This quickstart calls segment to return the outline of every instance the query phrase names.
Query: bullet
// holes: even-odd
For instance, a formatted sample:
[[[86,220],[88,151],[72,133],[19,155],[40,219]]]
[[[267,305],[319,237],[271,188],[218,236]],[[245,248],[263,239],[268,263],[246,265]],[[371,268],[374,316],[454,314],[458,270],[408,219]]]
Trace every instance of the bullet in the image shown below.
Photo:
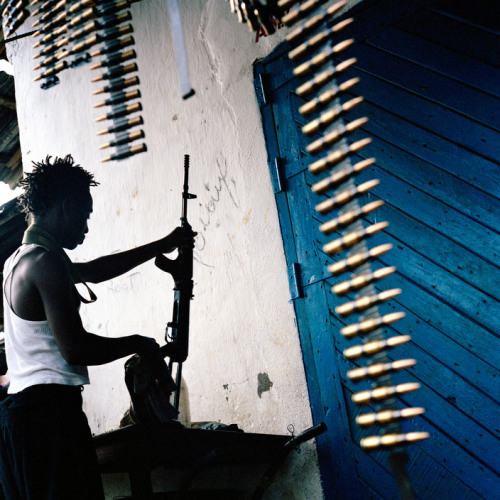
[[[281,21],[284,25],[289,26],[293,24],[306,16],[313,10],[326,1],[327,0],[306,0],[305,2],[301,3],[299,7],[290,11],[282,17]],[[279,1],[277,5],[281,8],[286,9],[286,7],[282,6],[291,2],[283,2]]]
[[[81,0],[77,2],[72,2],[68,9],[70,13],[74,14],[75,13],[85,8],[96,6],[98,2],[95,0]]]
[[[331,102],[337,97],[343,93],[348,91],[356,84],[361,80],[356,77],[347,81],[324,92],[314,99],[301,106],[299,109],[300,113],[305,116],[322,109]]]
[[[68,26],[63,26],[53,31],[48,33],[40,38],[33,46],[33,48],[38,48],[39,46],[47,44],[69,30]]]
[[[109,142],[99,146],[99,149],[105,149],[110,147],[123,145],[133,141],[140,138],[144,138],[145,135],[143,130],[133,131],[135,132],[123,133],[118,135],[115,140]]]
[[[368,379],[378,378],[387,374],[409,368],[417,363],[415,359],[404,359],[392,362],[384,363],[377,363],[364,367],[356,368],[347,372],[347,375],[351,380],[355,382]]]
[[[113,2],[108,2],[103,5],[99,5],[97,9],[100,15],[108,15],[111,13],[118,12],[122,10],[126,9],[130,7],[130,2],[127,0],[121,0]]]
[[[352,360],[358,359],[365,356],[372,356],[388,349],[396,347],[410,341],[411,337],[408,335],[401,335],[388,338],[389,339],[370,341],[364,344],[351,347],[344,350],[343,354],[347,359]]]
[[[100,62],[90,67],[91,70],[97,69],[103,67],[107,67],[116,65],[127,60],[135,58],[136,54],[135,50],[131,50],[115,54]]]
[[[322,113],[320,117],[308,123],[302,127],[302,132],[307,135],[311,135],[320,131],[330,125],[336,120],[353,109],[364,100],[363,97],[357,97],[348,101],[341,105],[337,105]]]
[[[335,129],[325,134],[324,136],[307,146],[306,150],[311,154],[317,154],[334,145],[335,143],[351,134],[356,130],[360,128],[368,122],[368,118],[364,117],[353,121],[346,125],[342,123]]]
[[[328,243],[323,246],[323,251],[329,255],[334,255],[351,247],[382,230],[388,226],[388,222],[382,222],[371,225],[366,228],[353,231],[339,238]]]
[[[115,92],[123,89],[130,86],[137,85],[140,83],[139,76],[135,76],[130,78],[118,78],[110,81],[110,84],[100,89],[93,92],[93,95],[96,95],[107,92]]]
[[[76,16],[69,21],[69,26],[73,27],[77,26],[83,22],[84,22],[98,16],[98,11],[94,8],[89,8],[84,11],[80,14]]]
[[[101,107],[107,105],[111,105],[111,106],[115,105],[140,97],[141,95],[139,90],[137,89],[127,92],[120,92],[112,94],[111,98],[107,99],[104,101],[98,103],[93,106],[95,108]]]
[[[369,158],[356,163],[354,166],[350,165],[345,168],[335,171],[328,177],[314,184],[311,188],[314,193],[318,194],[322,194],[331,189],[337,188],[341,184],[345,182],[350,178],[358,174],[376,162],[375,158]]]
[[[100,117],[94,120],[97,122],[103,121],[107,119],[113,119],[121,117],[134,112],[142,110],[142,106],[140,102],[139,102],[125,106],[119,106],[109,113]]]
[[[341,213],[338,217],[320,225],[319,229],[326,235],[333,233],[335,231],[342,229],[355,222],[365,215],[374,211],[380,207],[384,203],[381,199],[360,207]]]
[[[315,210],[321,214],[325,214],[336,208],[343,206],[357,197],[369,191],[379,184],[378,180],[374,179],[366,182],[356,187],[349,188],[322,202],[315,206]]]
[[[343,146],[330,153],[325,157],[310,164],[308,168],[312,173],[317,174],[322,172],[328,168],[332,167],[352,154],[357,152],[372,142],[370,138],[366,138],[358,141],[348,146]]]
[[[425,409],[420,407],[411,407],[398,410],[385,410],[375,413],[363,414],[356,417],[356,422],[361,426],[366,427],[374,425],[386,425],[390,423],[417,416],[425,413]]]
[[[347,338],[351,338],[358,335],[362,334],[366,334],[384,326],[391,324],[401,319],[406,315],[402,312],[396,312],[385,315],[381,317],[367,319],[360,322],[343,327],[340,331],[341,334]]]
[[[60,48],[69,43],[69,40],[65,37],[52,44],[49,44],[43,47],[43,49],[33,56],[33,58],[37,58],[55,51]]]
[[[32,16],[35,17],[42,13],[43,13],[50,9],[51,5],[53,4],[53,0],[48,0],[44,2],[37,8],[37,9],[32,12]],[[31,2],[30,6],[33,6],[35,2]]]
[[[0,16],[11,18],[16,17],[22,9],[29,3],[25,0],[19,0],[15,5],[14,2],[16,0],[12,0],[6,6],[7,2],[3,2],[0,6],[0,10],[3,9]],[[5,8],[3,8],[5,4]]]
[[[55,15],[56,14],[65,9],[66,4],[66,0],[62,0],[57,3],[58,4],[52,5],[52,6],[50,10],[42,14],[39,19],[34,22],[32,26],[35,27],[45,22]],[[32,14],[35,15],[35,13]],[[52,4],[54,3],[53,1]]]
[[[332,290],[336,295],[341,296],[360,289],[384,278],[395,272],[397,270],[393,265],[388,267],[385,267],[372,272],[371,271],[366,273],[355,276],[349,280],[337,284],[332,287]]]
[[[331,28],[323,31],[315,35],[300,45],[296,48],[289,52],[289,58],[295,61],[304,57],[320,47],[321,45],[325,43],[347,26],[353,22],[353,18],[349,18],[335,25]]]
[[[93,78],[91,81],[94,82],[113,79],[122,75],[130,73],[138,70],[138,67],[136,63],[132,63],[125,66],[119,65],[111,67],[108,72],[104,73],[101,75]]]
[[[47,69],[35,78],[34,81],[37,81],[43,78],[45,78],[54,75],[68,67],[68,65],[67,61],[62,61]]]
[[[113,155],[107,156],[99,161],[104,162],[123,159],[136,154],[147,151],[146,143],[140,145],[126,148],[122,150],[118,150],[119,152]]]
[[[299,76],[303,76],[310,72],[314,71],[325,64],[338,54],[350,47],[354,43],[354,39],[349,39],[339,43],[332,47],[325,50],[314,56],[308,61],[300,65],[293,70],[294,75]]]
[[[112,126],[97,133],[97,135],[104,135],[110,133],[115,133],[123,131],[135,126],[143,124],[143,120],[142,116],[137,116],[130,118],[124,118],[116,121],[115,125]]]
[[[418,441],[429,438],[430,434],[427,432],[411,432],[404,434],[387,434],[380,436],[372,436],[360,439],[360,443],[361,447],[369,450],[373,450],[383,448],[388,448],[405,444],[409,444]]]
[[[353,394],[352,401],[358,404],[368,404],[390,398],[394,396],[411,392],[416,390],[420,387],[420,383],[406,383],[393,386],[386,386],[378,387],[374,389]]]
[[[338,64],[337,66],[328,69],[322,72],[296,89],[297,94],[302,97],[306,96],[329,82],[340,73],[348,69],[358,61],[354,57]]]
[[[51,65],[57,62],[57,61],[61,58],[57,56],[62,53],[60,51],[60,53],[52,55],[46,58],[41,62],[34,67],[33,70],[36,71],[42,67],[50,66]],[[66,52],[65,50],[66,54],[67,56],[67,50]]]
[[[95,57],[100,55],[104,55],[109,53],[113,53],[127,46],[134,45],[135,41],[131,35],[127,37],[122,39],[115,40],[111,42],[104,47],[95,51],[90,53],[91,57]]]
[[[104,34],[102,36],[102,40],[107,43],[111,42],[117,38],[123,35],[128,34],[133,32],[133,28],[131,24],[128,24],[124,26],[119,26],[107,29],[104,30]]]
[[[68,52],[70,54],[75,54],[79,52],[83,51],[98,43],[102,41],[100,36],[98,34],[94,34],[75,44],[74,44]]]
[[[303,23],[288,34],[287,33],[286,40],[290,43],[295,42],[295,41],[311,32],[321,24],[326,18],[331,16],[347,4],[347,1],[341,1],[336,3],[331,6],[325,11],[323,11],[316,15],[312,16]]]
[[[41,26],[33,36],[37,36],[40,34],[46,33],[52,30],[61,24],[65,23],[69,14],[65,11],[60,13],[54,18],[49,22]],[[32,26],[35,27],[42,23],[36,21]]]
[[[392,290],[385,291],[378,294],[366,295],[354,301],[348,302],[336,307],[335,312],[342,316],[348,316],[355,313],[360,313],[371,307],[373,307],[393,298],[401,293],[401,289],[390,289]]]
[[[364,264],[384,254],[393,248],[391,244],[384,244],[365,251],[359,252],[347,258],[329,265],[328,270],[332,275],[337,276],[345,272],[351,271]]]

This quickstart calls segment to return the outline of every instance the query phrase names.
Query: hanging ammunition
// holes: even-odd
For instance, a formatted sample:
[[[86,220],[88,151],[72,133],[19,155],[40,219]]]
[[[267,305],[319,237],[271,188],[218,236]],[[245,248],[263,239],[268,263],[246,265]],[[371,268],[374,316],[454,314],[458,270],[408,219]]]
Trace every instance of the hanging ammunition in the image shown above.
[[[359,425],[364,427],[376,425],[384,425],[390,423],[417,416],[422,414],[425,412],[425,408],[413,407],[411,408],[405,408],[401,410],[384,410],[379,412],[360,415],[356,417],[356,421]]]
[[[135,50],[128,50],[130,51],[116,53],[104,60],[90,67],[91,70],[97,69],[102,67],[106,67],[113,66],[122,62],[126,61],[130,59],[136,58],[136,54]]]
[[[336,307],[335,312],[342,316],[347,316],[356,313],[360,313],[371,307],[373,307],[393,298],[401,293],[401,289],[392,289],[390,290],[381,292],[378,294],[363,296],[353,301],[345,303]]]
[[[382,200],[378,200],[360,207],[355,207],[354,209],[341,213],[334,219],[320,225],[319,229],[325,234],[327,235],[352,224],[364,216],[378,209],[384,202]]]
[[[41,74],[34,78],[34,81],[37,81],[43,78],[48,78],[46,77],[52,76],[65,69],[68,67],[68,63],[65,61],[61,61],[54,65],[55,66],[50,67],[41,73]]]
[[[93,92],[93,95],[96,95],[108,92],[116,92],[133,85],[138,85],[140,82],[138,75],[130,78],[120,78],[112,79],[109,84],[104,87]]]
[[[296,91],[299,96],[304,97],[317,90],[323,86],[331,81],[334,77],[352,67],[357,61],[355,58],[352,58],[340,63],[336,66],[328,69],[315,76],[310,80],[298,87]]]
[[[137,139],[144,138],[145,135],[143,130],[139,130],[137,131],[124,133],[120,134],[113,140],[100,146],[99,145],[99,149],[105,149],[111,147],[118,146],[132,142]]]
[[[375,271],[371,271],[355,276],[349,280],[337,284],[332,287],[332,291],[336,294],[340,296],[344,295],[353,291],[356,291],[360,289],[384,278],[396,271],[396,268],[392,266],[388,266]]]
[[[96,57],[100,55],[112,54],[125,47],[135,44],[135,39],[131,36],[121,39],[115,40],[111,42],[105,46],[97,50],[90,53],[91,57]]]
[[[340,238],[326,244],[323,247],[324,252],[329,255],[333,255],[347,249],[352,247],[361,241],[384,229],[388,226],[388,222],[380,222],[361,229],[352,231]]]
[[[333,275],[339,275],[345,272],[353,271],[357,268],[377,258],[392,249],[392,244],[385,244],[373,248],[369,250],[365,250],[355,254],[341,261],[336,262],[328,266],[328,271]],[[337,290],[339,290],[339,291],[343,290],[343,286]],[[394,270],[395,272],[395,268],[390,268]],[[338,294],[336,290],[333,291]]]
[[[402,312],[397,312],[395,313],[390,313],[381,317],[371,318],[361,321],[358,323],[348,325],[344,327],[340,330],[341,334],[347,338],[350,338],[359,335],[368,333],[377,329],[383,326],[386,326],[401,319],[406,315]]]
[[[317,97],[303,105],[299,109],[300,113],[305,116],[315,112],[319,111],[331,102],[337,97],[343,93],[349,91],[356,84],[361,80],[357,77],[349,80],[337,86],[335,85],[330,89],[324,92]]]
[[[359,162],[353,166],[350,165],[334,172],[328,177],[314,184],[311,188],[314,193],[322,194],[331,189],[336,188],[341,184],[345,182],[352,177],[358,174],[376,162],[375,158],[369,158]],[[324,232],[321,228],[322,226],[319,228]]]
[[[317,49],[323,44],[327,42],[331,37],[339,32],[344,28],[353,22],[352,18],[343,21],[337,24],[331,29],[325,30],[309,39],[296,48],[289,52],[289,59],[296,60],[306,56],[311,52]]]
[[[135,126],[143,124],[143,118],[140,116],[136,116],[131,118],[124,118],[116,121],[114,125],[97,133],[97,135],[103,135],[111,133],[115,133],[123,131]]]
[[[105,162],[115,160],[120,160],[131,156],[139,153],[147,151],[146,143],[141,145],[123,148],[124,149],[119,149],[117,153],[113,155],[110,155],[100,160],[101,162]]]
[[[94,108],[101,107],[107,105],[114,106],[133,99],[138,98],[141,96],[140,92],[137,88],[133,90],[128,92],[119,92],[111,94],[110,98],[98,103],[93,106]]]
[[[114,79],[122,75],[137,71],[138,67],[136,63],[132,63],[125,66],[118,65],[112,67],[105,73],[99,76],[92,78],[91,82],[96,82],[104,80],[109,80]]]
[[[405,359],[403,360],[399,360],[387,363],[377,363],[364,367],[356,368],[347,372],[347,376],[354,382],[362,380],[377,378],[393,372],[412,367],[416,364],[416,359]]]
[[[302,76],[322,66],[328,62],[336,56],[336,55],[350,47],[354,42],[353,38],[339,43],[332,47],[325,50],[314,56],[308,61],[302,64],[294,69],[294,74],[297,76]]]
[[[364,344],[351,347],[343,351],[343,355],[348,359],[353,360],[366,356],[370,357],[387,349],[396,347],[410,341],[411,337],[408,335],[401,335],[382,340],[376,340],[370,341]]]
[[[301,4],[298,8],[292,10],[286,14],[282,17],[281,21],[284,25],[289,26],[296,22],[301,20],[320,5],[326,2],[326,0],[307,0]],[[283,8],[281,2],[279,4],[281,8]]]
[[[353,394],[352,399],[357,405],[369,404],[383,400],[394,396],[408,393],[416,390],[420,387],[420,383],[405,383],[394,386],[385,386],[377,387],[371,390],[364,391]]]
[[[316,211],[322,214],[325,214],[336,208],[343,206],[357,197],[367,192],[377,185],[378,185],[379,181],[375,179],[366,182],[356,187],[349,188],[337,194],[333,197],[322,202],[315,207]]]
[[[357,152],[366,146],[371,143],[371,138],[367,138],[358,141],[348,146],[344,146],[330,153],[325,157],[309,165],[309,169],[312,173],[317,174],[322,172],[328,168],[335,165],[346,158],[352,154]]]
[[[363,448],[372,449],[394,447],[402,444],[406,444],[429,438],[429,432],[411,432],[406,434],[388,434],[380,436],[372,436],[361,439],[360,444]]]
[[[307,19],[304,23],[286,35],[286,40],[290,43],[294,42],[298,39],[308,34],[314,30],[318,27],[326,20],[332,16],[339,10],[348,3],[344,0],[331,5],[328,9],[321,12]]]
[[[134,112],[142,110],[142,105],[139,102],[128,105],[119,106],[115,108],[110,112],[94,120],[97,122],[103,121],[107,119],[112,119],[119,118],[128,114],[134,113]]]
[[[302,127],[302,132],[307,135],[311,135],[325,128],[330,125],[336,120],[354,108],[363,101],[363,97],[356,97],[341,105],[337,105],[321,114],[318,118],[307,124]]]

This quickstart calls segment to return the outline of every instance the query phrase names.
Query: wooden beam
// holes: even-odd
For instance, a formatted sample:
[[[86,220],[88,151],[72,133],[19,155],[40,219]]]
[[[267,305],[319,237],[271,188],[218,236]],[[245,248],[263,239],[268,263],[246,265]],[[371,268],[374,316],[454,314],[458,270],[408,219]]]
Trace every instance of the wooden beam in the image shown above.
[[[0,107],[16,111],[16,104],[15,99],[9,98],[2,96],[0,96]]]

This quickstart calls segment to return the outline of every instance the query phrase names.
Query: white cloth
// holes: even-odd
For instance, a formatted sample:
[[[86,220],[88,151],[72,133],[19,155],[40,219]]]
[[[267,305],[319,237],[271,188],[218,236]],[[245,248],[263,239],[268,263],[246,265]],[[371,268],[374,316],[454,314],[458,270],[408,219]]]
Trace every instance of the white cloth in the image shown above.
[[[9,393],[17,393],[28,387],[39,384],[85,385],[89,383],[87,366],[69,364],[63,357],[56,343],[47,321],[30,321],[22,319],[15,314],[7,302],[4,289],[3,301],[4,313],[5,345],[6,355],[10,379]],[[4,285],[9,275],[19,261],[29,250],[38,245],[24,245],[13,254],[5,263],[3,275]]]

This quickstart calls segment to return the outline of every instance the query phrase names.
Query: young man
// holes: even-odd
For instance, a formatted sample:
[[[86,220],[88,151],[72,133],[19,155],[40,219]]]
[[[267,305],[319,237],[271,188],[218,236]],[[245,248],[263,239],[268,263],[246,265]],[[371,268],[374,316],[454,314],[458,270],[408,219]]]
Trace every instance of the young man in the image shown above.
[[[10,378],[9,397],[0,404],[0,481],[8,500],[98,500],[104,498],[90,431],[82,407],[81,389],[89,382],[87,366],[103,364],[136,353],[152,362],[163,362],[158,345],[152,338],[137,335],[115,338],[102,337],[85,331],[79,313],[80,301],[89,302],[79,295],[74,283],[83,282],[98,283],[120,275],[160,254],[170,252],[182,245],[193,245],[194,232],[177,228],[164,238],[128,251],[103,257],[86,263],[73,264],[62,249],[73,249],[84,241],[92,208],[91,186],[97,186],[93,175],[74,163],[71,156],[35,163],[35,169],[20,182],[24,189],[19,201],[30,218],[30,225],[24,236],[22,245],[6,262],[3,276],[6,352]]]

